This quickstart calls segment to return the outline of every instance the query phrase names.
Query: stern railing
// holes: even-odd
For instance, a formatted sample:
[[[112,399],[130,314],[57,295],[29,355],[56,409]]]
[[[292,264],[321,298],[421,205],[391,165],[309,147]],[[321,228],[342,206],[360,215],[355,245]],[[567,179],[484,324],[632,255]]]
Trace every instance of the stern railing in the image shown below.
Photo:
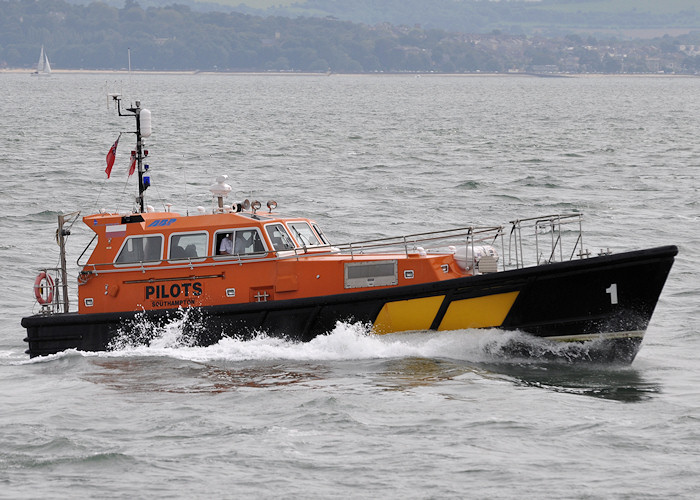
[[[45,275],[47,278],[40,283],[35,283],[34,287],[39,289],[39,293],[35,294],[44,298],[40,301],[38,297],[34,297],[41,308],[40,314],[52,314],[68,312],[67,287],[67,283],[62,279],[63,271],[61,267],[55,267],[53,268],[43,268],[39,270],[39,276]]]

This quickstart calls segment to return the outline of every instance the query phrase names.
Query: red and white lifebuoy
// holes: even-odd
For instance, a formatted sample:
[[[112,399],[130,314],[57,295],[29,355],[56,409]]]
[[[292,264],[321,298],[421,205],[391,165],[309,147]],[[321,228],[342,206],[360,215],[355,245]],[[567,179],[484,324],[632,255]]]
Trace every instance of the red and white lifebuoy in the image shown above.
[[[43,305],[52,303],[54,295],[54,282],[51,276],[43,271],[36,277],[34,284],[34,294],[39,304]]]

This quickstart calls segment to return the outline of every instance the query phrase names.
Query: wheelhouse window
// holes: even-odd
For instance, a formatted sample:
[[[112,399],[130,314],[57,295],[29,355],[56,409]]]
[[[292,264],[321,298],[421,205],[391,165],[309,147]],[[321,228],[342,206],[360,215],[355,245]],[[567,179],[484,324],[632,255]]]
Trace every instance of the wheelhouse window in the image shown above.
[[[134,263],[149,262],[153,264],[158,263],[162,257],[163,235],[153,235],[151,236],[133,236],[126,239],[115,261],[115,264],[132,264]]]
[[[248,256],[252,257],[267,251],[259,230],[255,228],[250,229],[240,229],[228,231],[223,231],[216,234],[215,242],[216,242],[215,254],[223,256],[227,255],[242,256]]]
[[[195,233],[190,233],[174,234],[170,236],[169,251],[169,260],[186,259],[201,259],[207,257],[208,235],[206,232],[199,232]]]
[[[300,246],[306,247],[322,245],[321,243],[309,224],[305,222],[292,222],[287,224],[291,231],[295,239],[296,239]]]
[[[295,246],[286,229],[282,224],[270,224],[265,227],[266,231],[269,238],[275,251],[293,250]]]

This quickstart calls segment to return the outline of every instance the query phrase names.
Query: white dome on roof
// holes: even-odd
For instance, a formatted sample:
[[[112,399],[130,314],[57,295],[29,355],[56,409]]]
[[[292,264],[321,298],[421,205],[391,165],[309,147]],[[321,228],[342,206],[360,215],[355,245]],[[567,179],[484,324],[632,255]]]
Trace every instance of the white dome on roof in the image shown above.
[[[216,179],[216,183],[211,185],[209,189],[212,194],[217,197],[225,197],[231,192],[232,188],[226,181],[229,177],[226,175],[221,175]]]

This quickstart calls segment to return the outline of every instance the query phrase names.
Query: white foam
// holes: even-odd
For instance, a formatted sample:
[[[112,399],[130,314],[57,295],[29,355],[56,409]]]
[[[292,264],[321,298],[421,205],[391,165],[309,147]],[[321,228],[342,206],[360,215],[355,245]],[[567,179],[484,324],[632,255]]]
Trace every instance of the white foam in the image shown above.
[[[369,326],[358,323],[351,324],[339,322],[331,332],[317,337],[308,342],[293,341],[271,336],[261,333],[251,339],[244,340],[228,337],[223,338],[216,344],[205,347],[193,347],[188,339],[181,339],[182,321],[177,320],[159,329],[159,335],[147,345],[130,345],[122,343],[116,350],[99,355],[104,356],[164,356],[195,361],[229,360],[234,361],[259,360],[335,361],[415,357],[447,358],[477,361],[493,359],[492,355],[501,346],[521,334],[496,330],[464,330],[445,332],[414,332],[384,335],[373,334]]]
[[[412,357],[441,358],[474,362],[507,361],[522,361],[521,353],[530,353],[526,358],[532,359],[552,357],[567,361],[587,358],[588,346],[580,345],[558,344],[522,333],[490,329],[457,330],[441,332],[421,331],[382,335],[373,334],[371,326],[358,323],[353,324],[338,322],[332,331],[306,342],[293,341],[260,333],[249,339],[225,337],[215,344],[204,347],[195,345],[196,319],[191,317],[188,311],[182,310],[178,317],[161,326],[153,324],[141,317],[122,329],[108,351],[96,353],[84,353],[72,350],[47,357],[33,359],[45,361],[70,356],[129,357],[167,357],[198,362],[216,361],[267,361],[272,360],[327,361],[363,360]]]

